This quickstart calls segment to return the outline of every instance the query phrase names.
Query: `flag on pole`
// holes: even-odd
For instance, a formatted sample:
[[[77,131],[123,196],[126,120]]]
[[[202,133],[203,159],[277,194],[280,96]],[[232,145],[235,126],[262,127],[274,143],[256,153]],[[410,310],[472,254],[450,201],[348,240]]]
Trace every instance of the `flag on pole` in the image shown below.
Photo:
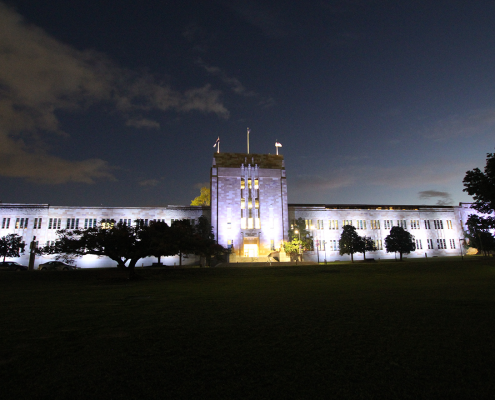
[[[212,146],[215,148],[219,142],[220,141],[219,137],[218,137],[214,145]]]
[[[277,141],[275,144],[276,147],[282,147],[282,144]]]

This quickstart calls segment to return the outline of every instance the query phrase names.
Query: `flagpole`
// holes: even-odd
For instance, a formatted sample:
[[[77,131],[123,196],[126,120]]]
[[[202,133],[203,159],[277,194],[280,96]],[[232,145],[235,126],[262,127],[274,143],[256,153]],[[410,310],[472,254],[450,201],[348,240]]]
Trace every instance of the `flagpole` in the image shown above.
[[[251,129],[247,128],[247,154],[249,154],[249,136],[250,130]]]
[[[218,140],[217,153],[220,153],[220,140]]]

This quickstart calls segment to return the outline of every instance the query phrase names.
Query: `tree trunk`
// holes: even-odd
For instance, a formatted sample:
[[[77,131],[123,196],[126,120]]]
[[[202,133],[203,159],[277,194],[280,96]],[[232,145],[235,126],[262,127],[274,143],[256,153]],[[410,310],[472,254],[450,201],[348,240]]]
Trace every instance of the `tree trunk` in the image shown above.
[[[400,261],[402,261],[402,252],[400,252]]]
[[[179,254],[180,259],[179,260],[179,265],[181,268],[182,264],[182,251],[180,251]]]
[[[129,280],[136,280],[138,277],[135,271],[135,266],[137,263],[139,259],[140,258],[135,258],[137,259],[132,259],[130,260],[128,270],[129,268]]]
[[[354,262],[353,257],[353,253],[351,253],[351,262],[353,263]]]

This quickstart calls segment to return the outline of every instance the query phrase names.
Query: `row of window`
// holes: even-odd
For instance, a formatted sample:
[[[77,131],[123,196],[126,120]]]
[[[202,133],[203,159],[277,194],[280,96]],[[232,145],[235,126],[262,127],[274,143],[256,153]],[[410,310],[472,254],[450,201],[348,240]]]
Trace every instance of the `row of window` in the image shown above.
[[[421,229],[420,220],[410,220],[408,226],[407,220],[394,220],[383,220],[382,223],[383,229],[389,230],[394,226],[398,226],[407,229]],[[305,219],[306,230],[324,230],[324,220],[317,220]],[[351,225],[358,229],[367,229],[367,220],[342,220],[342,226]],[[424,228],[429,229],[433,225],[434,229],[444,229],[443,220],[432,220],[432,225],[429,220],[424,220]],[[339,229],[339,220],[328,220],[328,229],[335,230]],[[370,220],[369,223],[370,229],[375,230],[379,230],[381,225],[379,220]],[[453,229],[453,225],[451,220],[445,220],[447,229]],[[295,219],[293,222],[293,227],[295,224]]]
[[[80,218],[67,218],[66,223],[63,227],[66,229],[80,229]],[[62,229],[62,218],[48,218],[48,229],[53,229],[57,230]],[[29,218],[15,218],[15,229],[27,229],[28,227]],[[86,218],[84,221],[84,229],[97,227],[97,218]],[[1,229],[10,229],[11,218],[2,218]],[[33,229],[41,229],[42,222],[42,218],[34,218]],[[142,222],[146,227],[149,221],[158,221],[165,222],[165,219],[151,219],[153,220],[143,219]],[[120,222],[128,226],[132,225],[132,219],[120,219]],[[105,226],[108,227],[109,222],[104,222]],[[173,218],[172,223],[175,221]]]

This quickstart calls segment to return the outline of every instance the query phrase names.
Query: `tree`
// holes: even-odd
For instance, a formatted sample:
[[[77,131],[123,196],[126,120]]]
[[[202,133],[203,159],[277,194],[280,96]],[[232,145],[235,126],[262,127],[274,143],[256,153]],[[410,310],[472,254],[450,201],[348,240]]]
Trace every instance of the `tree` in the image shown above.
[[[192,200],[190,205],[195,206],[210,206],[211,198],[210,189],[207,187],[201,187],[200,191],[200,195],[196,197],[196,198]]]
[[[210,222],[206,216],[203,215],[198,218],[198,223],[195,225],[194,230],[193,246],[195,254],[200,256],[200,266],[206,265],[210,266],[212,256],[213,257],[220,258],[230,251],[219,244],[215,241],[212,227]]]
[[[22,240],[22,236],[15,234],[9,234],[0,238],[0,256],[3,256],[3,261],[5,262],[6,257],[20,257],[20,253],[24,253],[25,244]]]
[[[160,265],[162,256],[171,256],[176,254],[172,241],[172,230],[164,221],[151,221],[148,228],[142,229],[141,240],[149,241],[150,247],[150,254],[158,259]]]
[[[389,235],[385,239],[386,252],[400,252],[400,261],[402,261],[402,254],[408,254],[416,249],[414,238],[410,233],[404,230],[404,228],[398,226],[394,226],[391,230]]]
[[[296,239],[300,240],[301,244],[303,250],[308,251],[313,250],[313,239],[310,231],[306,227],[306,222],[303,218],[299,218],[295,220],[289,231],[289,240],[290,242]]]
[[[182,219],[173,221],[171,227],[171,244],[174,250],[174,254],[179,255],[179,265],[182,266],[182,259],[184,254],[193,254],[195,249],[194,244],[194,230],[189,219]]]
[[[481,216],[474,214],[470,214],[466,223],[468,231],[466,236],[469,240],[469,245],[485,255],[489,252],[495,249],[495,240],[490,230],[495,229],[495,217],[492,216],[495,210],[495,153],[487,153],[486,165],[483,172],[478,168],[466,172],[463,182],[465,188],[462,190],[474,198],[474,202],[471,207],[481,213],[489,215],[487,216]]]
[[[375,243],[371,237],[362,237],[362,248],[360,252],[364,253],[363,254],[363,258],[365,261],[366,257],[365,254],[367,253],[365,252],[376,251],[377,249]]]
[[[478,253],[483,253],[486,257],[490,251],[495,250],[495,238],[490,232],[491,223],[484,218],[474,214],[471,214],[466,222],[466,224],[468,231],[465,236],[469,243],[469,246],[474,248],[478,250]]]
[[[303,245],[303,242],[297,238],[295,238],[291,240],[293,241],[288,242],[284,242],[284,245],[283,243],[285,253],[289,255],[291,259],[291,261],[294,257],[298,257],[298,256]]]
[[[350,225],[345,225],[339,241],[339,251],[340,255],[349,254],[351,255],[351,260],[353,263],[353,254],[358,252],[362,252],[364,247],[364,243],[363,238],[358,235],[354,226]]]
[[[96,227],[84,230],[80,229],[71,230],[65,229],[57,231],[58,238],[53,246],[47,246],[41,250],[43,254],[56,254],[56,259],[63,259],[67,261],[72,261],[76,258],[88,255],[106,256],[115,261],[119,269],[128,270],[130,279],[135,278],[135,267],[139,259],[149,256],[153,254],[153,249],[148,232],[149,227],[138,221],[134,227],[123,223],[117,223],[113,220],[102,220],[100,224]]]

